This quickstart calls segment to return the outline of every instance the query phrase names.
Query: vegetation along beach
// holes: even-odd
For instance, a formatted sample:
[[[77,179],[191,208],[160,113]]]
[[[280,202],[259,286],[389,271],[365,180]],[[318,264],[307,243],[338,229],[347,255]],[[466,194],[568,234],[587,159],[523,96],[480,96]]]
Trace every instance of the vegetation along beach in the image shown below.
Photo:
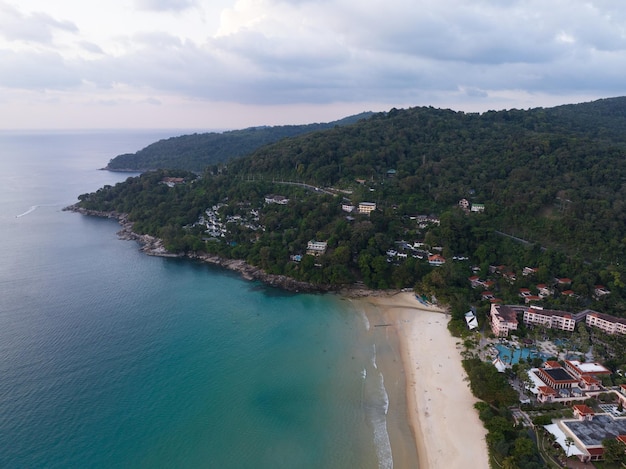
[[[618,327],[624,312],[624,244],[620,241],[626,228],[620,202],[623,190],[626,110],[625,98],[613,98],[575,105],[471,114],[431,108],[394,109],[353,119],[328,129],[302,134],[259,147],[247,156],[225,159],[222,151],[199,173],[181,161],[178,169],[160,168],[158,158],[150,162],[149,153],[159,154],[159,141],[141,153],[141,165],[151,169],[118,184],[80,195],[72,210],[120,219],[123,236],[140,240],[148,254],[185,257],[223,266],[251,279],[294,292],[342,292],[370,318],[371,336],[380,342],[378,353],[389,399],[388,435],[396,466],[419,464],[424,467],[461,467],[468,458],[478,467],[507,464],[529,469],[574,456],[583,461],[598,458],[581,439],[578,456],[568,454],[561,435],[537,423],[569,418],[573,398],[591,405],[596,397],[616,400],[625,364]],[[602,362],[608,371],[577,385],[566,395],[542,367],[566,367],[573,360]],[[200,137],[196,142],[206,159],[212,148]],[[555,349],[558,342],[570,344],[567,353]],[[177,140],[164,142],[175,153]],[[585,373],[573,371],[572,384]],[[133,158],[124,154],[124,167]]]

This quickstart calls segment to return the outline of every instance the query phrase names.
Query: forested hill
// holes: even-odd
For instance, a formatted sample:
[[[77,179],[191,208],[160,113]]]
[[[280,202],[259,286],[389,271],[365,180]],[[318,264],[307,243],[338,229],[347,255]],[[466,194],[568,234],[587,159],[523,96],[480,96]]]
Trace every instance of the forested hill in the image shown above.
[[[495,111],[477,114],[423,107],[379,113],[353,124],[285,139],[263,147],[248,156],[208,166],[202,175],[175,171],[148,172],[140,177],[79,197],[81,208],[128,213],[137,231],[158,236],[175,252],[203,251],[244,260],[271,273],[282,274],[313,283],[340,284],[360,280],[375,288],[414,286],[417,281],[424,292],[438,286],[466,288],[470,270],[449,263],[431,272],[424,261],[391,259],[388,253],[415,242],[440,247],[444,256],[468,257],[486,278],[489,265],[504,265],[518,274],[524,266],[539,266],[544,284],[558,276],[574,278],[573,291],[587,299],[597,284],[611,288],[612,311],[626,309],[626,288],[622,279],[626,272],[626,98],[613,98],[582,104],[526,110]],[[305,253],[310,240],[327,241],[326,255],[314,261],[306,255],[300,264],[292,258]],[[361,202],[374,202],[377,209],[369,215],[347,214],[341,206],[357,206]],[[458,205],[462,198],[485,211],[465,213]],[[185,177],[185,183],[169,187],[160,183],[164,177]],[[506,244],[508,239],[498,232],[526,240],[528,244]],[[430,224],[418,215],[433,215],[441,224]],[[505,301],[516,301],[516,289],[511,290]],[[521,280],[513,286],[528,286]],[[289,199],[286,205],[274,201]]]
[[[110,161],[105,169],[116,171],[143,171],[155,169],[183,169],[193,171],[201,171],[208,165],[227,161],[234,158],[246,155],[264,145],[275,142],[281,139],[354,123],[370,116],[371,112],[363,113],[328,123],[318,123],[303,125],[293,125],[253,127],[241,130],[226,131],[221,133],[215,132],[178,136],[158,141],[135,153],[128,153],[117,156]]]

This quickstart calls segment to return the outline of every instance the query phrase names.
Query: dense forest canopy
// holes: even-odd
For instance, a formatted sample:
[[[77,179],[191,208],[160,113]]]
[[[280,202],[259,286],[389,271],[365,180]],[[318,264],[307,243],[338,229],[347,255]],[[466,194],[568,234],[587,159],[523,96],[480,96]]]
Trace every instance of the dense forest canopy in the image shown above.
[[[626,259],[626,158],[626,98],[613,98],[583,104],[525,110],[491,111],[478,114],[422,107],[380,113],[354,123],[285,139],[260,148],[248,156],[206,166],[202,175],[182,172],[150,172],[113,187],[79,197],[84,208],[128,213],[138,231],[160,236],[173,251],[205,251],[242,259],[267,270],[315,283],[347,284],[358,280],[376,288],[418,286],[426,292],[444,288],[451,297],[463,298],[470,264],[481,267],[480,275],[487,276],[489,264],[505,264],[517,271],[528,265],[540,266],[540,276],[546,281],[558,275],[575,278],[576,298],[553,298],[545,301],[578,307],[591,306],[587,301],[595,284],[604,284],[613,291],[603,308],[614,312],[622,307],[623,264]],[[424,244],[427,249],[438,246],[442,255],[468,257],[471,262],[449,262],[435,270],[425,262],[421,253],[406,247]],[[344,212],[341,206],[355,206],[364,201],[376,203],[376,210],[368,215]],[[306,256],[307,244],[310,240],[326,241],[328,248],[323,256]],[[223,235],[207,236],[206,212],[210,207]],[[184,176],[185,183],[169,187],[160,183],[165,176]],[[485,211],[465,213],[458,205],[463,198],[471,205],[483,206]],[[285,205],[266,202],[267,194],[279,194],[289,200]],[[510,289],[511,299],[525,280],[520,278]],[[435,215],[437,223],[426,223],[417,215]],[[404,251],[411,255],[393,257],[388,253]],[[502,285],[503,297],[510,286]],[[524,244],[509,237],[523,238]]]
[[[237,130],[184,135],[158,141],[135,153],[118,155],[109,162],[106,169],[117,171],[143,171],[157,169],[184,169],[192,171],[202,171],[207,165],[223,162],[246,155],[264,145],[275,142],[287,137],[291,137],[353,123],[370,116],[372,112],[366,112],[329,123],[319,123],[303,125],[268,126],[247,128],[242,130]]]

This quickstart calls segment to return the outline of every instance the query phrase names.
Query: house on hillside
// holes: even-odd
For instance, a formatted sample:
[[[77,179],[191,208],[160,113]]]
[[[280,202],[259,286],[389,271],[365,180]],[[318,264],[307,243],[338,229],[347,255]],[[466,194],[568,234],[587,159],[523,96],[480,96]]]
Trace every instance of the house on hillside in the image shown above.
[[[370,202],[360,202],[358,206],[357,211],[359,214],[365,214],[369,215],[372,211],[376,210],[376,203]]]
[[[184,182],[184,178],[176,177],[164,177],[160,182],[164,184],[171,188],[172,187],[179,184],[183,184]]]
[[[270,194],[265,196],[265,203],[270,204],[288,205],[289,199],[281,195],[278,195]]]
[[[444,257],[438,254],[433,254],[428,257],[428,263],[432,266],[440,266],[444,264],[445,264],[446,260]]]
[[[327,242],[324,242],[312,240],[308,242],[307,247],[306,253],[309,255],[319,256],[325,254],[327,247]]]

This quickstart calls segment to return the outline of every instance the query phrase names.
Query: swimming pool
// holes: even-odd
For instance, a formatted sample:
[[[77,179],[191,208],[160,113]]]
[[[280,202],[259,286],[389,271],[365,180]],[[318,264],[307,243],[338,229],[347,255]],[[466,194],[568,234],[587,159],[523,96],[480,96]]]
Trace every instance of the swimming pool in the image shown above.
[[[519,363],[520,359],[536,358],[540,358],[544,360],[548,357],[544,354],[540,353],[537,349],[525,347],[521,348],[513,348],[500,344],[496,344],[495,347],[498,351],[498,357],[506,364],[514,364]]]

